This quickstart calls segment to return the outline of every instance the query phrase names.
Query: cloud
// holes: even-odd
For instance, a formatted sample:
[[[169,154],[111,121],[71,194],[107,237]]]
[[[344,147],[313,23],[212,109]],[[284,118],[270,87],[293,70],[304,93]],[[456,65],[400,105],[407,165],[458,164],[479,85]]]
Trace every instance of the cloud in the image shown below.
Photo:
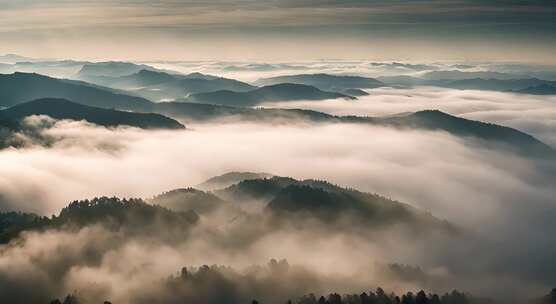
[[[244,22],[251,25],[282,24],[286,23],[299,25],[340,24],[423,23],[499,23],[514,22],[531,23],[546,22],[545,15],[555,9],[554,5],[544,2],[530,3],[526,6],[508,2],[493,4],[487,1],[448,1],[441,4],[424,1],[415,2],[407,1],[279,1],[257,1],[245,0],[223,1],[179,1],[169,0],[159,1],[155,4],[145,1],[16,1],[7,5],[2,13],[6,25],[34,28],[44,26],[52,28],[60,27],[65,28],[72,25],[85,26],[174,26],[197,25],[238,25]],[[86,22],[77,18],[86,16],[92,18]],[[527,19],[531,14],[535,14],[537,19]],[[58,20],[53,24],[47,24],[47,20]],[[20,20],[31,20],[31,23],[18,22]],[[62,21],[56,17],[66,17]],[[33,20],[31,17],[41,17]]]
[[[400,59],[458,59],[527,60],[541,62],[553,62],[551,51],[554,45],[553,4],[545,1],[523,4],[510,1],[498,2],[453,0],[440,3],[432,1],[262,1],[241,0],[225,1],[183,1],[165,0],[154,3],[143,1],[54,1],[36,0],[5,3],[0,11],[0,37],[4,42],[0,52],[21,52],[38,57],[60,56],[98,59],[104,54],[123,59],[172,59],[270,59],[369,58],[383,60]],[[164,45],[164,55],[155,55],[147,50],[147,45]],[[480,44],[485,46],[479,50],[470,49],[468,45]]]
[[[351,115],[380,116],[419,111],[425,109],[438,109],[454,115],[470,119],[494,123],[515,128],[535,136],[556,148],[556,111],[554,107],[556,97],[550,96],[531,95],[483,91],[446,89],[434,87],[420,87],[422,88],[410,89],[380,88],[369,90],[370,95],[361,97],[356,101],[334,100],[313,102],[315,101],[308,101],[267,104],[272,107],[305,108],[337,115]]]
[[[25,235],[21,241],[0,248],[0,279],[13,296],[60,297],[73,290],[82,291],[86,297],[128,301],[130,294],[139,295],[141,291],[157,293],[152,287],[183,266],[209,264],[231,265],[240,271],[251,264],[264,264],[271,258],[287,258],[290,263],[306,269],[316,285],[314,289],[359,292],[378,285],[395,288],[424,288],[441,291],[456,288],[485,296],[525,298],[544,293],[554,279],[554,237],[550,234],[556,193],[551,182],[556,175],[554,164],[539,163],[502,152],[482,149],[472,142],[440,132],[392,129],[374,126],[335,124],[274,125],[236,122],[232,123],[192,124],[189,131],[149,131],[132,128],[108,129],[81,122],[51,121],[39,133],[52,139],[51,146],[29,145],[24,148],[3,150],[0,154],[0,207],[53,214],[72,200],[102,195],[132,197],[149,197],[167,190],[198,184],[209,177],[232,170],[266,172],[298,178],[315,178],[391,197],[428,211],[459,226],[467,232],[466,238],[441,241],[410,240],[392,232],[369,239],[348,231],[332,231],[310,223],[301,230],[290,227],[262,231],[240,223],[234,229],[214,230],[219,225],[210,219],[201,223],[190,236],[170,243],[151,238],[126,238],[100,227],[92,227],[76,232],[50,231]],[[495,119],[517,121],[521,113],[535,113],[538,124],[550,130],[554,115],[550,110],[550,97],[529,97],[500,93],[419,88],[412,90],[377,89],[370,97],[356,102],[330,101],[302,104],[308,107],[320,107],[328,112],[380,115],[434,107],[465,116],[481,113]],[[372,271],[375,262],[419,265],[424,274],[422,279],[406,281],[393,274],[379,275]],[[330,248],[347,248],[351,250],[334,250]]]
[[[85,301],[96,302],[107,300],[119,303],[183,303],[184,298],[201,298],[208,303],[220,303],[225,296],[230,303],[241,303],[254,297],[269,302],[279,302],[311,292],[320,292],[365,290],[380,282],[388,285],[390,280],[397,289],[415,287],[414,283],[400,281],[397,276],[404,271],[393,272],[385,265],[373,265],[367,251],[365,268],[353,273],[343,267],[349,263],[339,260],[346,257],[344,252],[328,265],[324,265],[325,259],[340,254],[333,252],[325,253],[326,249],[335,246],[358,245],[353,247],[357,252],[361,247],[348,237],[339,235],[324,235],[315,230],[303,231],[292,239],[292,233],[285,231],[280,235],[271,235],[253,248],[242,248],[242,253],[234,256],[231,251],[211,241],[211,233],[201,234],[192,239],[185,238],[175,243],[166,243],[143,237],[124,238],[116,232],[98,225],[71,232],[56,230],[25,234],[18,243],[3,249],[0,259],[0,290],[5,300],[15,303],[44,302],[54,298],[60,298],[69,293],[75,293]],[[286,241],[285,246],[311,245],[303,247],[290,247],[286,255],[291,258],[289,267],[282,264],[264,266],[253,265],[253,259],[262,260],[261,265],[267,264],[271,256],[284,253],[272,251],[267,242]],[[207,268],[197,266],[221,262],[236,266],[232,268],[213,266],[209,277],[199,277]],[[318,261],[305,265],[298,263],[314,255],[309,252],[303,253],[303,249],[317,250],[322,253]],[[179,272],[184,266],[188,267],[188,278]],[[307,242],[306,237],[317,238],[315,243]],[[378,274],[389,278],[378,278]]]

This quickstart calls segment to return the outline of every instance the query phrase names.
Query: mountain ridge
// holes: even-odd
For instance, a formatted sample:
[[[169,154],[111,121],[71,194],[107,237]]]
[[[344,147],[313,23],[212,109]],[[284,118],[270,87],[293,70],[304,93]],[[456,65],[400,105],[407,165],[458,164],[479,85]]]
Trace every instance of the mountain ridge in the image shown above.
[[[511,128],[464,119],[447,114],[440,115],[439,111],[431,112],[427,114],[399,116],[382,118],[378,117],[336,116],[316,111],[297,109],[276,109],[239,107],[194,103],[178,102],[167,102],[155,103],[146,99],[122,94],[97,87],[81,84],[74,81],[56,79],[36,74],[16,73],[0,76],[0,105],[7,107],[32,100],[49,97],[66,99],[84,105],[108,109],[112,108],[142,113],[155,113],[185,121],[238,120],[274,123],[310,122],[347,123],[361,123],[391,126],[402,128],[413,128],[429,130],[442,130],[457,136],[474,137],[490,142],[500,141],[520,153],[537,157],[545,155],[554,155],[554,149],[530,135]]]
[[[236,92],[228,90],[222,90],[211,92],[194,94],[185,100],[195,102],[239,106],[253,106],[264,102],[283,101],[310,100],[336,99],[340,98],[353,100],[357,98],[351,96],[339,93],[323,91],[315,87],[301,84],[283,83],[279,84],[265,86],[246,92]]]
[[[43,98],[19,104],[9,108],[0,111],[0,120],[20,120],[27,116],[38,115],[45,115],[57,119],[84,120],[88,122],[107,127],[112,127],[124,125],[146,129],[185,129],[183,125],[175,120],[159,114],[151,113],[142,113],[128,112],[87,106],[64,99],[47,98]]]
[[[261,78],[254,82],[257,85],[271,85],[281,83],[292,83],[309,85],[325,91],[342,91],[346,89],[370,89],[383,86],[385,84],[376,79],[372,78],[357,76],[334,75],[322,73],[315,74],[303,74],[279,76],[267,78]]]

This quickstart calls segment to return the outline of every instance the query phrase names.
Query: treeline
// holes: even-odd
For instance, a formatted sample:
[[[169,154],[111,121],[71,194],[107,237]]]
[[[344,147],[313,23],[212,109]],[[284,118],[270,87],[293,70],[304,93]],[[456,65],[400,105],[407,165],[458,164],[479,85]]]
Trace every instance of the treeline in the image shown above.
[[[492,303],[492,301],[484,299],[476,299],[456,290],[441,296],[434,294],[428,294],[421,290],[415,294],[411,291],[399,296],[394,293],[386,294],[383,289],[379,287],[376,291],[364,292],[360,294],[351,294],[341,295],[337,293],[332,293],[327,296],[322,296],[318,297],[313,294],[305,295],[295,301],[288,300],[283,303],[287,304],[481,304]],[[68,295],[63,300],[57,299],[52,300],[49,304],[83,304],[76,295]],[[253,299],[250,304],[265,304]],[[104,301],[103,304],[113,304],[109,301]],[[229,302],[224,300],[222,303],[236,303],[234,302]],[[548,302],[545,304],[551,304],[555,302]]]
[[[410,291],[405,294],[399,295],[392,293],[387,294],[380,286],[376,291],[364,292],[360,294],[351,294],[341,295],[337,293],[332,293],[327,296],[322,296],[318,297],[313,294],[306,295],[294,302],[288,300],[287,304],[297,303],[298,304],[469,304],[490,303],[489,300],[474,298],[462,292],[455,290],[440,296],[437,294],[428,294],[422,290],[416,293]]]
[[[300,279],[307,276],[298,277],[292,276],[292,268],[286,260],[277,261],[273,259],[265,266],[254,266],[245,273],[240,273],[227,266],[207,266],[183,268],[177,273],[150,286],[149,291],[143,290],[137,290],[126,299],[124,303],[151,304],[197,303],[210,304],[490,304],[495,303],[492,299],[478,297],[456,290],[442,294],[428,293],[423,290],[416,292],[411,291],[401,294],[386,291],[379,287],[374,290],[353,294],[347,294],[333,293],[321,295],[299,291],[304,289],[290,290],[284,289],[284,285],[291,283],[296,286],[304,284]],[[53,299],[49,304],[92,304],[96,303],[113,304],[119,304],[109,299],[102,301],[97,298],[85,302],[78,293],[68,295],[61,299]],[[527,304],[556,304],[556,287],[549,294],[532,300]]]
[[[168,232],[175,232],[174,234],[181,235],[200,219],[194,211],[178,212],[156,205],[151,205],[139,198],[122,199],[114,197],[98,197],[92,199],[73,201],[58,214],[51,217],[38,216],[34,214],[17,212],[10,212],[0,213],[0,244],[7,243],[18,236],[22,231],[41,231],[53,228],[78,229],[88,225],[101,224],[106,228],[113,230],[120,230],[131,233],[150,233],[159,231]]]
[[[422,290],[416,293],[410,292],[399,295],[392,292],[388,293],[381,288],[358,294],[345,294],[333,293],[326,295],[304,294],[301,290],[307,289],[288,290],[283,287],[288,284],[299,285],[305,284],[299,279],[307,276],[299,277],[291,276],[291,267],[286,260],[277,261],[273,259],[264,267],[260,266],[254,266],[245,273],[239,273],[230,267],[214,265],[188,268],[184,267],[178,273],[158,282],[156,287],[142,294],[130,295],[128,299],[129,303],[170,304],[177,303],[232,304],[277,304],[422,304],[483,304],[492,303],[489,300],[478,298],[456,290],[442,295],[427,293]],[[90,304],[90,302],[81,302],[77,295],[69,295],[62,300],[56,299],[50,304]],[[113,303],[105,300],[104,304]]]

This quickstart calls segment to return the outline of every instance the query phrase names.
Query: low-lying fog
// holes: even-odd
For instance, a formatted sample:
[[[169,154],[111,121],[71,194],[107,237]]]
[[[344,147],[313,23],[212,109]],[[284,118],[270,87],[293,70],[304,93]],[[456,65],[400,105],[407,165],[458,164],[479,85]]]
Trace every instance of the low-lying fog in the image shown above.
[[[524,78],[535,77],[554,81],[554,71],[556,67],[551,65],[475,62],[466,61],[462,62],[451,61],[421,62],[372,61],[364,60],[319,60],[317,61],[262,62],[240,61],[201,61],[163,62],[157,61],[144,63],[158,68],[178,71],[184,73],[199,72],[218,75],[250,82],[262,78],[296,74],[313,74],[320,73],[354,75],[369,77],[391,76],[404,75],[419,77],[426,73],[439,70],[452,71],[456,70],[464,72],[478,72],[485,71],[514,74],[516,78]]]
[[[53,127],[41,131],[57,140],[48,148],[30,143],[26,148],[5,150],[0,153],[0,209],[19,210],[48,214],[56,213],[72,200],[98,196],[149,197],[167,190],[195,185],[212,176],[231,171],[269,172],[277,175],[320,179],[389,197],[426,210],[495,245],[491,247],[468,243],[461,243],[462,252],[472,252],[464,258],[442,245],[410,250],[406,248],[390,254],[383,249],[342,235],[323,235],[319,230],[299,234],[283,231],[244,249],[241,255],[229,255],[218,246],[201,241],[167,247],[131,240],[121,247],[112,248],[113,237],[94,227],[72,236],[60,231],[42,235],[27,234],[25,246],[6,249],[0,260],[0,278],[30,280],[45,284],[41,276],[28,278],[24,274],[66,263],[54,254],[63,248],[71,251],[62,257],[78,262],[91,241],[104,254],[100,265],[73,267],[61,276],[69,290],[86,289],[90,282],[97,282],[100,294],[126,302],[131,291],[145,288],[152,279],[165,277],[182,266],[216,262],[234,266],[266,263],[270,257],[283,258],[321,272],[332,273],[335,265],[344,270],[365,269],[375,261],[435,265],[426,271],[445,281],[442,287],[463,289],[481,295],[508,296],[508,285],[513,295],[525,297],[545,292],[555,278],[551,260],[556,250],[551,232],[555,207],[554,164],[537,162],[499,151],[485,150],[474,143],[442,132],[399,130],[375,126],[342,124],[316,124],[278,125],[247,123],[190,124],[184,131],[146,131],[133,128],[108,129],[81,122],[59,121]],[[556,111],[550,106],[551,98],[507,94],[420,88],[416,90],[377,89],[358,101],[338,101],[283,103],[279,106],[308,107],[336,114],[381,115],[435,108],[466,117],[501,123],[527,131],[554,145]],[[364,280],[346,280],[339,289],[357,292],[367,283],[384,284],[379,278]],[[471,274],[452,277],[443,265],[457,265],[468,269]],[[140,269],[120,261],[133,261],[142,265]],[[45,117],[33,117],[27,123],[34,124]],[[106,287],[116,283],[123,284],[117,290]],[[271,249],[278,243],[284,245],[278,249]],[[40,245],[47,239],[49,246]],[[341,286],[336,282],[327,286]]]
[[[460,117],[494,123],[515,128],[535,136],[552,146],[556,146],[556,95],[533,95],[470,90],[459,90],[434,87],[423,87],[403,89],[386,87],[366,90],[371,95],[359,97],[358,100],[350,101],[341,99],[321,101],[309,101],[270,103],[264,105],[268,107],[291,108],[305,108],[337,115],[383,116],[429,109],[437,109]]]
[[[108,129],[78,122],[60,121],[53,128],[43,131],[59,140],[51,148],[35,147],[5,150],[0,156],[3,165],[0,191],[10,207],[48,214],[55,212],[72,200],[99,195],[113,195],[129,197],[148,197],[163,191],[186,186],[193,186],[212,176],[229,171],[246,171],[265,172],[298,178],[318,178],[365,191],[374,192],[429,210],[438,216],[459,222],[475,224],[490,221],[492,212],[499,218],[499,207],[508,204],[507,199],[522,195],[541,198],[552,193],[548,188],[541,191],[531,187],[530,182],[540,180],[535,163],[510,154],[502,156],[499,152],[486,150],[441,132],[405,131],[373,126],[351,125],[275,125],[244,123],[230,124],[199,124],[186,131],[146,131],[132,128]]]

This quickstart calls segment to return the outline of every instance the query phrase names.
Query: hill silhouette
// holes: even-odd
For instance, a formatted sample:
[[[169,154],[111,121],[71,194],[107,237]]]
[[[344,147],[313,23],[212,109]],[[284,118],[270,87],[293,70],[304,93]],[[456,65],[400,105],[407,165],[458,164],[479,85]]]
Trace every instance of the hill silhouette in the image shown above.
[[[104,197],[99,197],[85,200],[74,201],[60,211],[58,215],[50,218],[29,214],[13,212],[0,213],[0,241],[5,243],[15,238],[23,231],[40,231],[48,229],[67,229],[72,230],[99,224],[108,229],[121,232],[130,235],[155,236],[161,238],[173,238],[185,233],[198,222],[199,216],[193,211],[176,212],[163,207],[149,204],[140,199],[124,199]]]
[[[256,85],[263,86],[273,85],[283,83],[291,83],[309,85],[327,91],[342,91],[346,89],[361,88],[374,88],[384,86],[384,83],[376,79],[357,76],[348,76],[324,74],[302,74],[298,75],[294,75],[280,76],[260,79],[255,82]]]
[[[152,100],[171,100],[183,98],[191,94],[221,90],[230,90],[239,92],[251,90],[255,88],[249,84],[236,80],[198,73],[193,73],[185,75],[181,74],[164,72],[150,69],[143,69],[131,74],[114,77],[106,76],[89,76],[79,78],[99,85],[128,91],[128,94],[132,94]]]
[[[438,219],[427,213],[405,204],[375,194],[365,193],[349,188],[345,188],[320,180],[296,180],[292,178],[275,176],[271,178],[245,180],[215,192],[219,196],[225,199],[238,204],[247,201],[256,201],[260,204],[265,206],[266,210],[275,216],[280,220],[295,221],[301,217],[305,219],[315,218],[327,223],[335,223],[343,225],[346,220],[352,224],[358,223],[365,227],[393,227],[399,225],[411,228],[415,232],[433,231],[453,233],[457,230],[446,222]]]
[[[465,137],[472,137],[482,140],[482,144],[495,146],[500,145],[509,150],[526,156],[554,158],[556,151],[551,147],[545,144],[532,136],[512,128],[507,127],[494,124],[460,118],[437,110],[424,110],[406,115],[382,118],[370,118],[369,120],[374,123],[404,128],[413,128],[429,130],[437,130],[444,131],[456,136]]]
[[[101,76],[115,77],[128,75],[139,72],[140,70],[163,71],[144,64],[137,64],[129,62],[113,61],[108,61],[106,62],[101,62],[87,63],[82,66],[77,75],[78,78],[96,77]]]
[[[405,128],[445,131],[453,135],[461,137],[472,137],[480,139],[491,146],[502,144],[511,151],[534,157],[554,157],[554,150],[534,137],[514,129],[497,125],[468,120],[437,111],[422,111],[407,115],[400,115],[393,117],[374,117],[336,116],[310,110],[290,109],[267,109],[180,102],[168,102],[154,103],[146,99],[122,94],[105,89],[77,82],[52,78],[36,74],[15,73],[8,75],[0,75],[0,105],[8,107],[31,100],[48,97],[61,98],[85,105],[102,108],[125,110],[144,113],[155,113],[181,120],[190,121],[222,120],[267,122],[274,123],[281,122],[285,123],[300,122],[355,123],[375,124]],[[279,85],[279,92],[287,94],[287,88],[291,85]],[[321,92],[309,87],[308,92]]]
[[[423,79],[434,80],[463,80],[476,78],[487,79],[506,80],[517,79],[524,78],[519,75],[488,71],[477,71],[473,72],[469,71],[449,70],[445,70],[443,71],[433,71],[425,73],[421,76]]]
[[[514,92],[523,94],[542,95],[556,95],[556,81],[553,85],[547,84],[545,83],[533,86],[518,90],[515,90]]]
[[[193,94],[186,100],[189,101],[213,104],[217,104],[237,106],[253,106],[265,102],[285,101],[306,100],[318,100],[344,98],[345,99],[355,99],[354,97],[338,93],[326,92],[312,86],[297,84],[284,83],[274,85],[266,86],[247,92],[236,92],[228,90],[222,90],[213,92]]]
[[[498,78],[484,78],[490,74],[490,72],[465,73],[461,72],[463,76],[469,77],[465,78],[454,77],[446,79],[436,78],[422,78],[404,75],[396,76],[392,76],[378,77],[379,80],[389,85],[414,86],[433,86],[456,89],[467,90],[480,90],[534,94],[554,94],[552,87],[556,87],[556,82],[534,78],[510,78],[506,77]],[[440,76],[446,74],[435,74]]]
[[[53,78],[37,74],[23,73],[16,72],[16,73],[5,75],[0,75],[0,106],[8,107],[33,100],[44,98],[60,98],[70,100],[82,104],[95,107],[108,108],[114,108],[126,110],[138,110],[147,111],[152,107],[152,102],[143,98],[120,94],[107,90],[77,82]]]
[[[62,99],[44,98],[20,104],[4,110],[0,111],[0,121],[12,120],[18,121],[28,116],[37,115],[45,115],[57,119],[84,120],[88,122],[107,127],[113,127],[125,125],[146,129],[184,129],[183,125],[172,119],[159,114],[145,113],[138,113],[99,108],[87,106]]]

